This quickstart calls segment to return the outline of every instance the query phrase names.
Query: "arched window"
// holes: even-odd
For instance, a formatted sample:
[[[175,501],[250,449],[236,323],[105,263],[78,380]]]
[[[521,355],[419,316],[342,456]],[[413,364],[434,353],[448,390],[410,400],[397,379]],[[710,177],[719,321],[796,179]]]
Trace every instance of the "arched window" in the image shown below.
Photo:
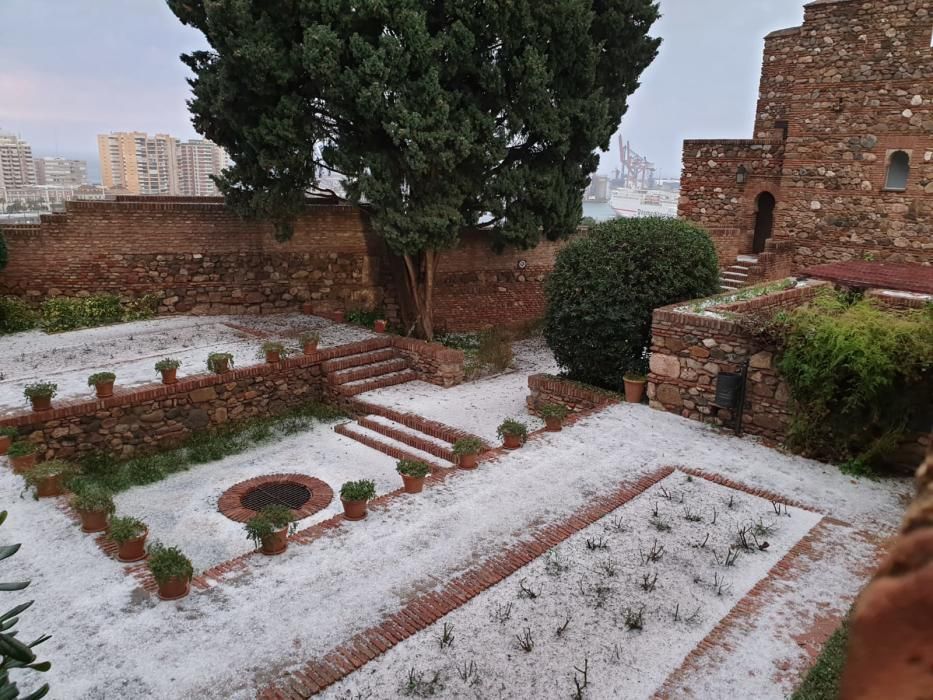
[[[895,151],[890,155],[885,184],[885,190],[901,191],[906,190],[908,180],[910,164],[910,157],[908,153],[904,151]]]

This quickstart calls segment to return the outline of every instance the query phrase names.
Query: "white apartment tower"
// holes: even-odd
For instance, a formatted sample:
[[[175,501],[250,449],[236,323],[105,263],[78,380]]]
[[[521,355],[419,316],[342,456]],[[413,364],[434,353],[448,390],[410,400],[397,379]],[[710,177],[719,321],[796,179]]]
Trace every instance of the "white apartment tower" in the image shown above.
[[[35,166],[30,145],[14,134],[7,132],[0,132],[0,189],[10,189],[34,186],[37,184]]]
[[[221,194],[211,177],[220,175],[223,169],[229,165],[229,158],[225,150],[210,141],[201,139],[178,143],[177,154],[179,193],[186,196],[217,196]]]
[[[151,136],[141,132],[118,132],[98,136],[102,183],[109,189],[124,189],[135,195],[173,195],[178,193],[177,140],[173,137],[162,133]]]
[[[87,161],[54,157],[35,158],[35,171],[38,185],[44,185],[66,187],[76,187],[87,184]]]

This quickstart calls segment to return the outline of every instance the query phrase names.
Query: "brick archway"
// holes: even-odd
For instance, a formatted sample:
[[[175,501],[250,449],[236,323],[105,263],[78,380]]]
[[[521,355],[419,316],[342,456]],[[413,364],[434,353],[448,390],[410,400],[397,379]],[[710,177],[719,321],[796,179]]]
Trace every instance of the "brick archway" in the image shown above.
[[[236,484],[225,491],[218,500],[218,510],[227,517],[237,522],[245,523],[257,514],[257,511],[244,506],[243,501],[244,497],[266,486],[287,484],[306,488],[310,494],[310,498],[300,507],[292,509],[298,520],[308,517],[328,506],[333,498],[333,491],[329,485],[319,479],[299,474],[273,474],[256,477]]]

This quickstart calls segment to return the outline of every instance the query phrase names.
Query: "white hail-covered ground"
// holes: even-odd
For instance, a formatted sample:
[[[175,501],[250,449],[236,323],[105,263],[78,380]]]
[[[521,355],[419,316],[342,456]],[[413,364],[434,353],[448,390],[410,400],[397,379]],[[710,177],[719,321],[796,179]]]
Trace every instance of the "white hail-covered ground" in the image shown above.
[[[260,348],[263,340],[232,327],[238,325],[267,333],[290,346],[297,347],[297,335],[304,331],[318,331],[321,335],[321,347],[329,347],[372,337],[371,332],[361,328],[335,324],[319,317],[296,314],[283,314],[265,317],[247,316],[169,317],[55,334],[32,331],[3,337],[3,363],[0,367],[0,416],[29,409],[28,401],[23,394],[24,386],[34,382],[48,381],[58,384],[57,399],[92,398],[95,390],[87,385],[87,377],[96,372],[109,371],[115,372],[117,389],[154,383],[161,380],[153,365],[160,359],[170,357],[182,361],[179,376],[205,373],[207,356],[213,352],[231,352],[238,367],[261,363]]]
[[[897,526],[911,487],[909,481],[856,481],[828,466],[777,451],[644,406],[618,405],[583,420],[561,433],[539,435],[522,448],[414,496],[399,498],[360,523],[349,523],[308,545],[292,546],[282,557],[255,557],[247,571],[175,603],[165,603],[142,591],[119,563],[107,558],[54,503],[22,496],[23,482],[4,465],[0,470],[0,497],[10,516],[0,530],[0,543],[24,543],[19,553],[3,562],[2,580],[33,580],[26,592],[3,594],[9,605],[35,598],[18,627],[23,638],[53,634],[38,651],[54,665],[44,679],[52,684],[52,698],[253,698],[258,690],[396,612],[415,594],[434,589],[530,536],[537,527],[565,518],[607,492],[666,465],[679,465],[706,470],[804,502],[849,525],[833,525],[831,542],[819,542],[801,562],[798,578],[761,602],[761,614],[737,629],[732,651],[679,681],[697,697],[783,698],[792,688],[808,658],[798,641],[815,621],[845,611],[874,564],[875,548],[859,531],[882,537]],[[148,510],[160,538],[172,545],[177,538],[195,558],[206,562],[248,545],[242,533],[215,510],[214,496],[234,482],[258,473],[294,469],[320,478],[342,480],[344,472],[376,474],[381,460],[392,484],[392,460],[336,439],[320,424],[311,431],[120,495],[120,510]],[[432,413],[430,402],[419,398],[418,412],[490,438],[503,416],[522,417],[528,372],[545,370],[544,363],[519,360],[516,372],[447,391],[456,397],[446,410]],[[682,629],[672,625],[633,665],[607,666],[595,683],[655,683],[654,666],[677,664],[658,649],[678,644]],[[566,697],[575,657],[555,661],[542,655],[538,663],[550,682]],[[794,510],[773,544],[776,554],[807,526],[807,516]],[[484,697],[526,698],[526,689],[507,680]],[[474,658],[478,669],[495,669],[501,649],[494,647]],[[640,564],[619,556],[619,576],[637,577]],[[709,600],[703,624],[713,624],[724,608]],[[738,592],[754,570],[729,576]],[[585,620],[585,595],[567,613]],[[397,682],[371,697],[398,697]],[[624,517],[638,519],[645,508],[637,501]],[[455,411],[457,400],[476,405],[468,414]],[[621,553],[632,551],[624,538],[614,536]],[[748,571],[774,555],[750,558]],[[36,675],[15,674],[29,687]],[[513,589],[522,574],[499,585]],[[682,577],[675,569],[666,574],[672,582]],[[616,680],[614,669],[631,680]]]

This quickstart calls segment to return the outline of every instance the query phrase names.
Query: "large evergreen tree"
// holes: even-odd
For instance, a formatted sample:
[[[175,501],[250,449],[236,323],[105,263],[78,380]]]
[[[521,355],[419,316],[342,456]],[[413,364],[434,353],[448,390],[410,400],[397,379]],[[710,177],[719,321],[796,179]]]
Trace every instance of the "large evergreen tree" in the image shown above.
[[[272,218],[284,239],[323,166],[344,175],[350,199],[367,202],[373,228],[404,259],[415,327],[425,337],[433,335],[433,282],[439,254],[455,245],[465,228],[488,228],[491,246],[532,247],[544,236],[552,240],[573,233],[581,217],[582,194],[597,163],[596,148],[607,149],[641,73],[656,55],[660,41],[647,35],[659,12],[653,0],[167,0],[180,20],[201,30],[213,49],[182,56],[195,75],[190,105],[196,129],[228,150],[234,162],[219,184],[229,202],[244,213]]]

